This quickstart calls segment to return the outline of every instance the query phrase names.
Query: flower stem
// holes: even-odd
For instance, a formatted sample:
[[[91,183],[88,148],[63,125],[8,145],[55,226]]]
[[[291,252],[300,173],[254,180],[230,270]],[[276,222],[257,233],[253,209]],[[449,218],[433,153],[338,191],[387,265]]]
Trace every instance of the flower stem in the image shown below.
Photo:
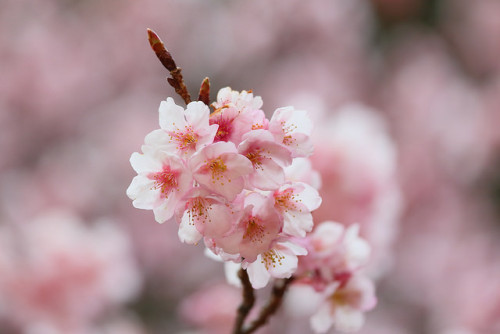
[[[177,66],[173,58],[170,53],[165,47],[163,43],[159,37],[155,32],[150,29],[147,29],[148,33],[148,39],[151,46],[156,55],[165,68],[170,72],[172,78],[167,78],[168,83],[173,87],[178,95],[180,95],[186,104],[190,103],[191,101],[190,95],[184,82],[180,67]]]
[[[233,330],[233,334],[244,334],[243,327],[246,318],[253,307],[255,302],[254,290],[249,280],[247,271],[242,268],[238,271],[238,275],[241,281],[243,289],[242,294],[243,300],[238,309],[237,315],[235,323]]]
[[[282,303],[284,295],[289,285],[293,282],[294,278],[293,276],[287,279],[280,280],[276,281],[273,287],[270,298],[266,304],[260,311],[258,317],[251,322],[248,326],[244,327],[245,321],[255,302],[254,290],[249,280],[248,274],[246,270],[240,269],[238,275],[241,281],[243,289],[242,294],[243,300],[238,309],[236,320],[233,330],[233,334],[250,334],[255,332],[259,328],[266,324],[271,316],[276,313]]]
[[[294,279],[293,275],[292,277],[278,281],[274,284],[270,298],[265,306],[261,309],[258,317],[253,321],[250,324],[241,334],[249,334],[255,332],[257,329],[266,324],[270,317],[278,310],[282,303],[284,295],[289,285]]]

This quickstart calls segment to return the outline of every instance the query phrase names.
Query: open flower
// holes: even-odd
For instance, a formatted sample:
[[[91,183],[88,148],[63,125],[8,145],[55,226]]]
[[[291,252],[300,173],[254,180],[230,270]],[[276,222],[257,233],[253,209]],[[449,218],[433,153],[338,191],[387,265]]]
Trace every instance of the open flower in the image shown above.
[[[296,110],[292,107],[285,107],[283,108],[278,108],[274,113],[269,124],[269,129],[275,137],[277,142],[281,143],[291,151],[293,157],[306,157],[313,153],[313,145],[309,137],[312,131],[312,122],[308,116],[306,111],[300,110]]]
[[[257,259],[253,263],[244,262],[241,266],[247,269],[250,281],[254,289],[257,289],[265,287],[271,278],[290,278],[297,269],[298,261],[297,255],[307,255],[307,250],[301,246],[289,241],[276,241],[270,249],[258,255]]]
[[[275,200],[275,208],[283,215],[285,223],[284,228],[284,232],[297,237],[305,237],[306,233],[311,231],[313,227],[313,220],[311,212],[319,207],[321,203],[321,198],[316,189],[305,183],[299,182],[285,184],[275,191],[273,195]]]
[[[238,145],[241,141],[243,136],[251,130],[267,128],[268,122],[263,111],[259,108],[263,105],[260,97],[253,97],[253,94],[245,91],[240,92],[232,90],[228,87],[220,90],[217,96],[217,102],[213,103],[215,110],[210,116],[210,124],[218,124],[218,129],[214,141],[230,141]]]
[[[347,332],[351,332],[359,330],[362,326],[364,322],[364,312],[373,308],[376,303],[376,298],[374,292],[374,286],[371,280],[363,276],[354,275],[344,285],[336,282],[328,287],[323,294],[324,299],[317,311],[311,318],[311,326],[316,333],[326,333],[333,325],[337,331]]]
[[[245,177],[253,171],[252,162],[238,152],[234,144],[229,142],[218,142],[205,147],[191,158],[190,164],[194,179],[201,185],[214,193],[222,196],[231,201],[243,190],[245,183]]]
[[[254,96],[252,92],[246,91],[244,90],[240,92],[233,90],[229,87],[224,88],[220,89],[217,95],[217,101],[213,103],[214,108],[217,109],[228,107],[234,107],[238,110],[244,112],[242,111],[260,110],[263,104],[262,98],[259,96]]]
[[[146,146],[161,147],[162,149],[174,154],[178,154],[183,157],[191,155],[198,150],[207,145],[212,143],[217,130],[217,125],[209,125],[209,108],[203,102],[192,102],[188,104],[186,110],[180,106],[176,105],[172,98],[167,98],[167,100],[161,102],[159,110],[161,129],[155,130],[147,135],[145,141]]]
[[[192,186],[193,181],[191,176],[182,160],[176,156],[167,153],[161,150],[152,150],[145,153],[146,154],[133,153],[130,159],[131,165],[138,174],[132,181],[127,190],[128,197],[133,200],[133,206],[140,209],[153,210],[157,222],[162,223],[171,218],[174,214],[176,208],[183,196]]]
[[[307,237],[307,248],[309,252],[307,256],[301,258],[300,265],[300,271],[307,273],[312,284],[316,290],[322,291],[331,283],[346,275],[350,276],[354,272],[358,270],[367,264],[369,259],[371,249],[368,243],[358,235],[359,231],[359,225],[355,224],[347,228],[339,223],[326,221],[320,224],[316,227],[312,234]]]
[[[285,148],[274,141],[274,138],[270,132],[262,129],[258,129],[250,132],[244,136],[244,140],[238,147],[239,153],[247,157],[252,163],[254,170],[248,177],[249,185],[253,188],[257,188],[263,190],[273,190],[279,188],[285,181],[285,176],[284,167],[290,165],[292,161],[290,152]]]
[[[197,187],[192,189],[186,197],[185,206],[178,208],[177,216],[180,223],[178,235],[181,241],[191,244],[196,244],[202,237],[209,238],[215,238],[220,237],[232,229],[238,218],[238,211],[234,203],[227,203],[223,197],[213,195],[205,189],[200,187]]]
[[[233,254],[238,254],[245,261],[252,262],[256,260],[258,255],[269,250],[272,242],[276,239],[283,226],[283,222],[281,218],[274,208],[273,203],[271,198],[258,193],[251,193],[244,197],[244,210],[233,231],[229,234],[221,238],[215,240],[216,244],[226,253]]]

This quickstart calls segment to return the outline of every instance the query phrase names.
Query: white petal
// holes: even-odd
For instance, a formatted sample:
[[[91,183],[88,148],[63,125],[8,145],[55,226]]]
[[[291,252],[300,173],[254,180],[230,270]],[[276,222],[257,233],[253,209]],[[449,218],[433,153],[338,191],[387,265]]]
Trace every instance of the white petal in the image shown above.
[[[197,244],[200,239],[202,238],[202,234],[196,229],[194,222],[190,218],[190,216],[186,211],[182,217],[181,222],[179,226],[178,234],[180,241],[189,244]]]
[[[155,219],[158,223],[163,223],[168,220],[172,218],[175,212],[175,203],[177,203],[177,201],[176,197],[174,193],[171,193],[169,197],[160,205],[153,208]]]
[[[252,263],[248,265],[247,270],[249,277],[249,279],[254,289],[259,289],[265,287],[268,283],[271,277],[270,273],[269,273],[264,265],[261,260],[261,256],[259,255],[256,260]]]
[[[330,306],[327,302],[323,302],[316,313],[312,316],[310,320],[310,324],[315,333],[326,333],[332,325],[333,323],[332,311]]]
[[[354,332],[360,330],[364,323],[364,316],[362,312],[348,306],[344,306],[342,307],[338,307],[335,309],[334,320],[334,324],[336,329],[343,332]]]
[[[287,242],[280,242],[280,245],[284,247],[288,248],[289,251],[296,255],[307,255],[308,253],[307,249],[304,247],[289,241],[285,241]]]
[[[265,190],[274,190],[280,187],[285,181],[285,174],[283,168],[277,164],[273,160],[268,159],[268,160],[263,162],[261,166],[262,168],[255,169],[254,172],[250,176],[250,181],[253,186],[260,189]]]
[[[225,275],[226,279],[228,283],[237,287],[241,287],[241,281],[238,276],[238,273],[241,268],[241,264],[230,261],[224,263]]]
[[[152,189],[154,186],[154,181],[150,179],[143,175],[139,175],[134,177],[126,192],[128,197],[133,200],[134,207],[141,209],[152,209],[154,204],[159,198],[159,194],[158,190]]]
[[[306,206],[308,210],[312,211],[318,208],[321,204],[322,200],[317,190],[306,183],[301,182],[299,183],[303,186],[303,190],[297,194],[297,197],[300,202]]]
[[[169,97],[166,101],[162,101],[160,105],[159,112],[159,119],[160,127],[165,130],[169,131],[173,131],[180,128],[185,128],[186,122],[184,115],[184,109],[180,106],[176,105],[173,99]]]
[[[149,146],[155,146],[157,147],[167,145],[174,145],[171,143],[171,139],[169,135],[165,130],[161,129],[156,129],[147,134],[145,138],[145,144]]]
[[[296,255],[288,252],[284,252],[276,249],[277,254],[282,256],[281,260],[276,262],[274,266],[269,266],[269,271],[272,277],[279,278],[287,278],[291,277],[296,270],[297,269],[298,259]]]
[[[149,155],[134,152],[130,158],[130,162],[132,167],[138,174],[152,172],[157,171],[161,169],[161,162],[154,159]]]
[[[194,129],[207,128],[209,125],[209,115],[210,111],[207,105],[199,101],[195,101],[197,102],[192,102],[188,104],[187,108],[185,113],[187,121]]]
[[[299,237],[305,237],[306,233],[311,231],[314,225],[312,214],[308,212],[301,212],[295,211],[291,212],[289,211],[284,213],[284,218],[285,222],[284,227],[284,232],[291,235]]]

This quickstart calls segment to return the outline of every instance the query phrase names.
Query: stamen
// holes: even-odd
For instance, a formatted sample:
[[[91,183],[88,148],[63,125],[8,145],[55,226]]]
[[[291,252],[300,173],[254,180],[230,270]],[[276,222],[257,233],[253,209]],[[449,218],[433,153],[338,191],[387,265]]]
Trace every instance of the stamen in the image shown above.
[[[262,239],[270,232],[266,232],[264,227],[263,227],[259,218],[258,217],[250,216],[247,222],[247,225],[245,233],[242,239],[246,239],[253,243],[254,242],[258,242],[262,243]]]
[[[277,264],[278,265],[281,266],[285,257],[275,249],[272,249],[262,254],[262,259],[261,261],[265,266],[268,271],[271,267],[275,268]]]
[[[212,182],[214,183],[224,177],[224,173],[227,171],[227,167],[222,158],[219,157],[216,159],[211,160],[208,164],[208,168],[209,168],[212,174]]]
[[[263,157],[260,153],[264,150],[260,148],[258,148],[246,154],[246,156],[252,163],[254,168],[263,170],[262,163]]]
[[[302,201],[298,197],[291,188],[287,189],[282,192],[275,195],[275,205],[281,210],[285,212],[292,211],[297,211],[302,212],[302,210],[298,204]]]
[[[170,135],[171,140],[173,140],[177,142],[177,148],[182,151],[193,150],[197,149],[196,148],[196,144],[198,140],[198,136],[193,130],[191,126],[186,126],[184,130],[185,131],[181,131],[171,132]]]
[[[165,166],[162,171],[157,173],[153,173],[150,178],[156,181],[151,189],[161,189],[161,195],[165,198],[167,198],[170,192],[174,190],[178,190],[178,184],[177,179],[178,173],[171,171],[169,166]]]

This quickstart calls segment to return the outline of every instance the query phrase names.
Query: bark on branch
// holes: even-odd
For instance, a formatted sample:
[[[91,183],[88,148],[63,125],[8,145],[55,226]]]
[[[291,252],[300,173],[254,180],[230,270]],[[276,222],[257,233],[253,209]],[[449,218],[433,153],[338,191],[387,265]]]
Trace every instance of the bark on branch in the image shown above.
[[[150,29],[147,29],[148,35],[148,39],[151,47],[160,61],[166,69],[170,72],[171,78],[167,78],[168,83],[173,87],[178,95],[180,95],[186,104],[190,103],[191,99],[189,93],[182,77],[181,68],[177,66],[173,58],[170,53],[165,47],[163,43],[159,37],[155,32]]]

